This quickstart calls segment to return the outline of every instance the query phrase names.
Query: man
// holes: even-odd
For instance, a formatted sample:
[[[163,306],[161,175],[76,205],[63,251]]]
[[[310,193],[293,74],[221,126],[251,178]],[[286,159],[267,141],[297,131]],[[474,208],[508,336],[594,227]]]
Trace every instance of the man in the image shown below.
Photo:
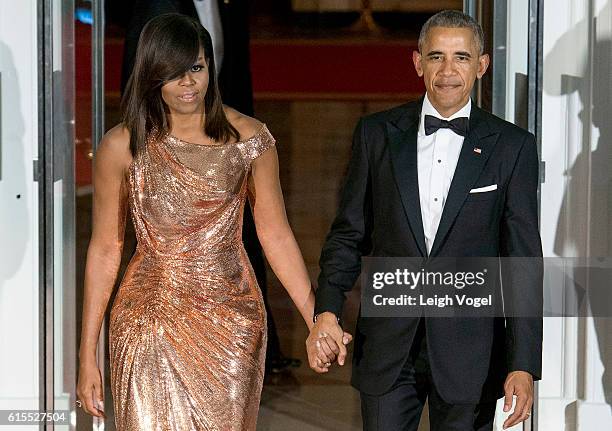
[[[317,360],[317,351],[323,344],[330,360],[336,356],[342,366],[346,355],[339,320],[346,292],[350,291],[361,270],[362,255],[412,257],[523,256],[540,258],[542,254],[537,212],[538,158],[534,135],[477,108],[469,99],[476,79],[480,79],[489,67],[489,57],[483,53],[483,32],[475,20],[457,11],[443,11],[431,17],[420,32],[419,51],[412,54],[417,74],[424,79],[426,94],[421,100],[362,118],[355,131],[352,156],[338,212],[322,251],[319,285],[316,295],[315,324],[307,341],[311,368],[324,373],[330,365]],[[504,411],[510,411],[514,394],[517,398],[514,411],[504,424],[506,428],[529,418],[533,399],[533,381],[540,379],[542,335],[541,304],[542,291],[541,278],[535,276],[521,301],[512,296],[512,273],[504,270],[504,303],[518,308],[513,316],[469,318],[411,317],[402,318],[358,317],[351,383],[360,391],[364,430],[416,431],[425,401],[428,397],[431,430],[492,430],[496,400],[505,395]]]
[[[144,25],[152,18],[165,13],[181,13],[199,20],[212,36],[213,48],[219,81],[219,86],[224,104],[228,105],[249,116],[253,116],[253,102],[249,47],[249,15],[248,2],[241,0],[135,0],[132,16],[127,29],[124,52],[121,89],[124,90],[134,65],[137,43]],[[267,289],[266,270],[261,246],[258,240],[250,207],[246,204],[245,209],[243,229],[243,240],[263,295],[268,319],[268,341],[266,357],[266,372],[279,373],[289,367],[295,367],[301,365],[298,359],[288,358],[282,355],[274,320],[267,299]]]

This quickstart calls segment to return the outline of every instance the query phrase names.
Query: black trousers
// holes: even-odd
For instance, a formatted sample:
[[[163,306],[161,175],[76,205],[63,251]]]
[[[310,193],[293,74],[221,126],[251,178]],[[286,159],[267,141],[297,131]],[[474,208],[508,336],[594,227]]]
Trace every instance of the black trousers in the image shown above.
[[[436,389],[431,376],[427,354],[424,320],[421,318],[409,356],[397,380],[387,393],[380,395],[371,395],[361,392],[361,402],[363,425],[363,431],[417,431],[425,402],[428,398],[430,431],[491,431],[495,414],[496,402],[489,402],[478,404],[448,404],[441,398]]]

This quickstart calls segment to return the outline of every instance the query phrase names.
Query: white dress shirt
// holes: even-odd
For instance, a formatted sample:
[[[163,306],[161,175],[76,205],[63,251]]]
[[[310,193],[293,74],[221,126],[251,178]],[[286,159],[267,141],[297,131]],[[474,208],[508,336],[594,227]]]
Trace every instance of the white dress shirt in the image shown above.
[[[202,25],[210,33],[213,44],[213,52],[215,60],[216,72],[218,77],[223,61],[224,52],[223,43],[223,30],[217,0],[194,0],[194,4],[200,21]]]
[[[432,105],[426,93],[424,100],[420,120],[417,139],[417,165],[420,202],[426,246],[429,254],[433,245],[449,190],[458,161],[464,138],[449,129],[443,128],[428,136],[425,133],[424,115],[431,115],[446,120],[450,120],[460,117],[469,117],[471,112],[471,100],[460,110],[448,118],[443,117]]]

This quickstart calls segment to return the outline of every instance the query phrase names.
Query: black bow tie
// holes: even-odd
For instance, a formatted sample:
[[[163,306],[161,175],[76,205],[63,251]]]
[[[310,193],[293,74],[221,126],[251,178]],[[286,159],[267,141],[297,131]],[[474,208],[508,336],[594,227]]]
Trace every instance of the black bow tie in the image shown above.
[[[451,130],[457,134],[464,137],[467,135],[468,129],[469,117],[460,117],[449,121],[441,119],[431,115],[425,115],[425,134],[430,135],[436,132],[441,128],[447,128]]]

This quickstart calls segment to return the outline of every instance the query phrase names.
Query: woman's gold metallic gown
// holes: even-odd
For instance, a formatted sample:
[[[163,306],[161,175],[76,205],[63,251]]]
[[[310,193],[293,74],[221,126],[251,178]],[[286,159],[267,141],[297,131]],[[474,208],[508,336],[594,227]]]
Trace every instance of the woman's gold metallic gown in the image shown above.
[[[145,151],[131,164],[129,172],[129,202],[138,242],[137,249],[128,266],[112,307],[109,324],[110,338],[111,386],[114,399],[115,421],[118,430],[255,430],[263,378],[266,338],[266,316],[261,294],[241,239],[243,207],[247,196],[247,181],[252,161],[275,143],[267,128],[263,126],[251,139],[234,143],[206,146],[186,142],[169,135],[158,141],[149,138]]]

